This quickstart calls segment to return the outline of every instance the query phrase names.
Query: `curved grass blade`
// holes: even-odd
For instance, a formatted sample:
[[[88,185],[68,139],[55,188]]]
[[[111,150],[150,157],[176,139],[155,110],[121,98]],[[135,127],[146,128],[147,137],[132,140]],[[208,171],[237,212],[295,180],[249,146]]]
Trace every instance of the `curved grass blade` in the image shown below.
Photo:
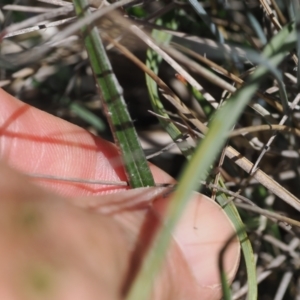
[[[249,288],[249,299],[255,299],[257,296],[256,271],[255,260],[252,247],[245,230],[244,225],[234,204],[235,203],[229,201],[227,195],[222,193],[217,195],[217,200],[221,206],[224,205],[223,209],[234,225],[240,242],[245,261]],[[164,109],[163,105],[160,101],[157,90],[157,86],[154,80],[150,76],[146,75],[147,84],[153,108],[157,113],[162,114],[164,113]],[[161,57],[156,54],[151,48],[147,52],[147,66],[157,73],[158,73],[158,66],[161,61]],[[163,32],[158,32],[157,30],[153,30],[152,35],[156,42],[162,43],[170,40],[170,36]],[[161,124],[169,134],[173,141],[176,141],[176,136],[173,135],[173,131],[170,127],[173,125],[177,131],[179,130],[171,123],[171,124],[167,122],[166,126],[160,118],[159,120]],[[192,148],[187,149],[178,144],[179,148],[185,157],[190,161]],[[220,270],[222,277],[222,286],[224,290],[228,291],[228,283],[224,281],[224,275],[222,270]],[[221,178],[219,181],[219,185],[224,188],[226,186]],[[224,293],[225,300],[229,299]]]
[[[69,107],[70,107],[71,111],[75,112],[76,115],[80,117],[80,118],[94,127],[99,131],[102,132],[105,130],[105,123],[97,116],[86,107],[80,103],[74,102],[72,103],[71,103]]]
[[[226,140],[226,137],[233,126],[257,89],[260,83],[264,78],[268,71],[264,66],[260,66],[249,78],[249,82],[232,96],[220,110],[218,110],[214,117],[209,130],[207,134],[198,147],[190,162],[187,166],[179,181],[178,187],[167,209],[166,220],[163,227],[156,237],[152,247],[147,254],[139,273],[126,298],[128,300],[134,300],[145,299],[145,295],[149,295],[153,282],[149,279],[153,278],[160,268],[169,244],[171,240],[171,234],[194,190],[199,188],[201,180],[205,180],[205,175],[209,169]],[[270,59],[274,66],[278,65],[282,61],[286,54],[283,50],[282,46],[291,34],[296,34],[293,26],[287,26],[274,37],[265,49],[264,53],[267,57],[273,55]],[[253,300],[257,298],[257,294],[253,293],[249,299]],[[281,44],[278,43],[281,38]]]
[[[85,36],[84,38],[85,44],[89,57],[95,78],[98,84],[100,96],[116,143],[122,157],[129,183],[132,188],[154,186],[155,184],[143,151],[122,95],[122,90],[114,74],[109,60],[107,56],[99,34],[95,27],[91,28],[86,26],[81,29]],[[80,18],[86,17],[90,14],[88,9],[88,2],[85,0],[74,0],[75,9],[77,14]]]
[[[177,127],[171,122],[169,122],[159,117],[159,121],[162,126],[167,132],[175,143],[176,143],[180,150],[186,158],[190,159],[193,151],[193,147],[189,145],[185,142],[177,142],[178,140],[183,138],[183,135]],[[146,81],[151,102],[154,111],[165,118],[169,119],[169,115],[165,113],[164,107],[160,100],[158,92],[157,84],[150,76],[146,74]],[[147,67],[157,74],[158,74],[158,67],[162,60],[162,59],[156,52],[151,49],[147,49],[147,58],[146,63]],[[152,35],[155,40],[159,42],[169,43],[171,39],[170,35],[160,31],[153,30]],[[173,29],[177,27],[175,22],[171,20],[171,22],[165,25]],[[157,22],[160,26],[163,20],[158,20]]]
[[[236,230],[239,241],[241,245],[243,255],[245,262],[247,275],[248,287],[249,287],[248,292],[248,299],[257,299],[257,293],[258,295],[257,287],[256,268],[255,259],[252,246],[247,234],[244,224],[234,203],[230,201],[225,193],[217,194],[216,198],[218,202],[222,207],[234,225]],[[221,178],[217,184],[223,188],[227,188]],[[222,281],[222,288],[227,291],[226,283]],[[222,280],[224,280],[225,273],[221,269],[220,271],[222,276]],[[224,299],[228,300],[227,299],[224,294]]]
[[[214,24],[205,10],[199,2],[195,0],[188,0],[188,1],[203,21],[209,28],[211,32],[215,35],[219,43],[224,43],[224,38],[222,34],[218,29],[218,27]]]
[[[251,12],[247,12],[246,15],[249,21],[252,26],[252,27],[259,39],[262,45],[268,44],[267,43],[267,39],[264,32],[263,31],[260,24],[259,23],[256,18]]]

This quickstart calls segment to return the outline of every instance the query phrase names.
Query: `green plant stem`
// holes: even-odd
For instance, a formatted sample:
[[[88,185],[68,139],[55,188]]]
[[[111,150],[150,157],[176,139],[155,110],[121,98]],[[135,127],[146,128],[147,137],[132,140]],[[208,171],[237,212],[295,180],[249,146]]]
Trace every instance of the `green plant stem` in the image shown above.
[[[95,78],[99,88],[99,92],[114,138],[116,144],[120,152],[129,183],[132,188],[152,186],[155,185],[153,177],[140,144],[138,137],[127,109],[123,96],[122,90],[114,74],[109,60],[107,56],[101,39],[97,30],[94,26],[84,26],[82,29],[85,44],[89,57]],[[89,3],[85,0],[75,0],[73,1],[77,15],[81,18],[87,17],[91,14],[87,8]]]

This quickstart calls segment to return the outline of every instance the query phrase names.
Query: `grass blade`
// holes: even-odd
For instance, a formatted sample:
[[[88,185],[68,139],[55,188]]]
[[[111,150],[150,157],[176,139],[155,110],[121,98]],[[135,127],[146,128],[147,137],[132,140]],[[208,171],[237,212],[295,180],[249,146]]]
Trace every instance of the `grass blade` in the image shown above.
[[[210,30],[216,37],[219,42],[222,43],[224,42],[224,38],[222,34],[218,29],[218,28],[212,21],[207,13],[199,2],[195,0],[187,0],[201,18],[206,25],[207,25]]]
[[[178,146],[180,150],[187,159],[191,159],[191,154],[193,151],[193,147],[189,146],[186,142],[182,143],[177,143],[177,140],[183,137],[183,136],[179,129],[171,122],[169,122],[159,117],[159,121],[163,128],[165,129],[172,139]],[[168,115],[165,111],[164,107],[159,97],[157,85],[155,81],[148,75],[146,75],[146,81],[150,98],[151,104],[155,112],[160,115],[168,119],[170,119]],[[147,58],[146,63],[147,67],[151,69],[154,73],[158,74],[158,67],[161,62],[162,58],[152,49],[148,49],[147,54]],[[153,30],[152,35],[155,40],[159,42],[169,43],[171,37],[169,34],[155,30]],[[176,25],[173,20],[168,24],[163,24],[173,29],[175,29]],[[161,25],[162,20],[158,20],[158,24]]]
[[[217,195],[217,200],[221,206],[222,205],[225,212],[234,225],[240,242],[245,261],[248,281],[249,285],[249,299],[255,299],[257,296],[256,266],[252,247],[247,235],[244,225],[234,204],[235,203],[229,201],[227,195],[222,193]],[[164,113],[164,109],[163,105],[160,101],[157,91],[157,86],[154,80],[150,78],[150,76],[146,75],[147,84],[153,108],[156,112],[160,114]],[[161,57],[156,54],[152,49],[149,49],[147,53],[147,64],[154,72],[158,73],[158,66],[161,61]],[[153,37],[157,43],[165,43],[170,37],[165,33],[154,30],[152,34]],[[228,284],[226,280],[226,275],[221,268],[220,270],[222,277],[222,287],[225,292],[226,290],[226,296],[224,293],[224,299],[230,299],[230,294],[228,291]],[[174,124],[167,123],[166,125],[159,119],[162,125],[169,134],[173,141],[177,141],[176,140],[170,127],[172,125],[178,130]],[[191,156],[190,152],[194,149],[187,149],[178,144],[178,146],[185,157],[190,160]],[[221,178],[218,183],[221,187],[225,186]]]
[[[175,194],[167,210],[167,217],[164,226],[158,234],[148,254],[136,279],[127,296],[126,300],[134,300],[145,299],[145,295],[149,295],[152,285],[152,281],[148,278],[153,278],[158,271],[162,263],[171,238],[171,234],[194,190],[200,187],[199,181],[205,180],[205,175],[225,142],[226,137],[247,104],[257,89],[260,83],[268,72],[264,66],[260,66],[251,76],[248,84],[235,93],[215,115],[212,122],[209,130],[206,136],[200,144],[181,177]],[[286,55],[281,46],[295,31],[293,26],[287,26],[276,36],[271,41],[265,49],[264,54],[269,57],[274,66],[278,65]],[[248,299],[252,300],[257,298],[257,294],[254,290]]]
[[[89,57],[95,78],[98,84],[100,94],[113,135],[115,142],[120,150],[127,176],[131,187],[135,188],[139,187],[154,186],[154,181],[134,127],[122,95],[122,89],[119,85],[115,76],[98,32],[95,27],[91,29],[86,26],[81,29],[85,36],[85,44]],[[87,17],[90,13],[87,9],[88,5],[87,0],[73,0],[77,15],[81,18]]]

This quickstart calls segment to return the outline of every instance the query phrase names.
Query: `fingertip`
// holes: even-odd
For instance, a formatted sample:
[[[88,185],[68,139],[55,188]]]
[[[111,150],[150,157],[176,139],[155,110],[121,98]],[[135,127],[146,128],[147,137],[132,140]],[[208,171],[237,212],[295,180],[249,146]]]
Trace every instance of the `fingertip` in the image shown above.
[[[198,284],[203,291],[203,299],[217,299],[220,295],[220,272],[218,264],[219,256],[221,250],[229,239],[233,237],[236,233],[233,225],[225,213],[223,209],[209,198],[199,193],[195,193],[189,202],[177,226],[173,236],[177,244],[181,250],[190,271]],[[228,278],[232,280],[238,268],[240,257],[240,246],[237,238],[234,238],[225,251],[224,260],[224,265]],[[163,199],[155,203],[155,209],[163,218],[169,199]]]

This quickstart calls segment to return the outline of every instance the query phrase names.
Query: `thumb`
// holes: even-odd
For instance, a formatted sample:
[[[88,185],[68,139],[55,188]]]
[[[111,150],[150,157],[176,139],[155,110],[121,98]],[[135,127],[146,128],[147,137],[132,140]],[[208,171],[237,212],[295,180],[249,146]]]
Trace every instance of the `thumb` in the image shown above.
[[[72,199],[66,200],[27,182],[27,178],[0,163],[0,242],[1,246],[0,251],[0,299],[16,298],[21,299],[77,299],[79,294],[81,299],[119,299],[124,290],[128,289],[137,267],[135,263],[143,260],[143,247],[158,226],[162,224],[165,217],[165,208],[172,197],[165,197],[165,189],[145,188],[90,198]],[[227,237],[235,232],[221,209],[212,201],[200,194],[195,194],[184,213],[174,234],[174,239],[169,249],[163,266],[155,281],[152,300],[179,299],[216,299],[220,297],[219,276],[217,266],[218,251],[223,245]],[[239,247],[236,240],[225,254],[226,271],[232,279],[236,269],[239,258]],[[86,208],[75,207],[71,202]]]
[[[220,272],[218,266],[219,252],[225,244],[235,233],[235,229],[222,208],[206,196],[195,192],[187,205],[173,235],[173,240],[166,256],[165,262],[155,281],[154,290],[151,299],[194,299],[198,298],[205,299],[219,299],[221,295]],[[172,198],[169,192],[170,188],[152,188],[141,188],[99,197],[76,199],[77,205],[102,214],[108,214],[116,220],[125,234],[131,254],[131,261],[130,270],[126,279],[127,285],[131,284],[151,244],[151,240],[167,218],[166,209]],[[224,256],[225,271],[229,279],[232,280],[237,270],[240,257],[240,247],[237,238],[228,246]]]

